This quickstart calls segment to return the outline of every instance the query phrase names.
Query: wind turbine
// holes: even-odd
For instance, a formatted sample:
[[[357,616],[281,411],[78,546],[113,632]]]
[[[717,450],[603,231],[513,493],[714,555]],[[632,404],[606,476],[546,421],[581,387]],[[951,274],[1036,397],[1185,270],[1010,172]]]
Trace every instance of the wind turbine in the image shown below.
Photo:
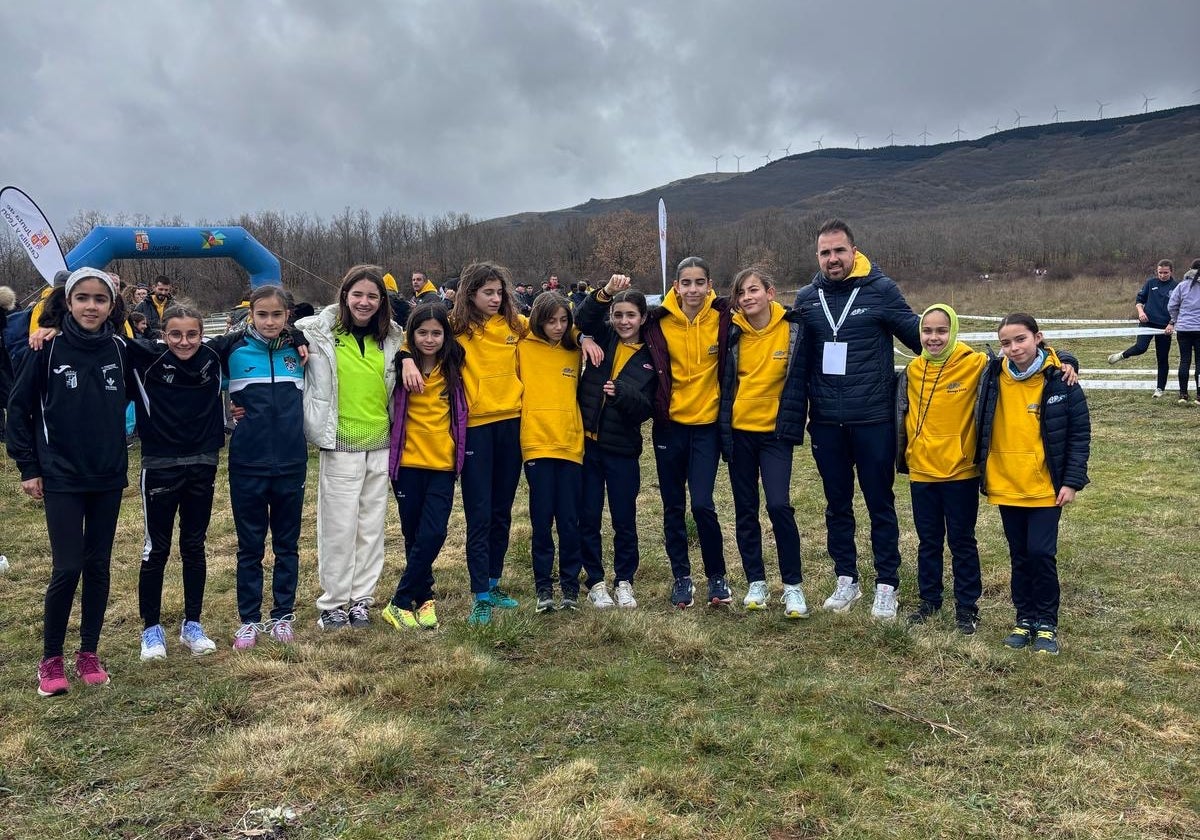
[[[1143,93],[1144,101],[1144,113],[1148,113],[1148,107],[1151,102],[1156,100],[1156,97],[1150,97]]]
[[[1052,117],[1052,122],[1057,123],[1059,122],[1059,117],[1061,113],[1066,113],[1066,111],[1062,109],[1055,105]]]
[[[1027,118],[1027,116],[1022,114],[1016,109],[1013,110],[1016,115],[1016,119],[1014,123],[1015,127],[1019,128],[1023,119]]]
[[[718,163],[720,158],[725,155],[713,155],[711,156],[714,160],[714,172],[719,172]]]
[[[894,141],[896,137],[901,136],[896,134],[894,130],[889,132],[888,138],[890,146],[894,146]]]
[[[861,149],[861,140],[867,136],[856,133],[856,149]]]
[[[961,128],[961,123],[958,123],[956,129],[954,133],[956,137],[956,141],[961,141],[961,136],[964,132]]]
[[[784,152],[784,156],[786,156],[790,155],[790,143],[789,145],[782,148],[783,149],[780,150]]]
[[[922,145],[927,145],[927,137],[929,136],[929,132],[927,130],[927,124],[922,131],[918,134],[922,139]]]
[[[1098,110],[1098,118],[1103,120],[1103,109],[1112,103],[1104,103],[1099,100],[1096,100],[1099,107]]]
[[[769,152],[762,156],[769,164],[772,160]]]
[[[823,148],[822,141],[823,143],[823,135],[816,140],[812,141],[814,145],[816,145],[817,149],[820,150]]]
[[[998,122],[989,127],[992,129],[993,133],[999,133],[1000,129]]]
[[[740,161],[746,155],[732,155],[736,160],[737,172],[740,173]]]

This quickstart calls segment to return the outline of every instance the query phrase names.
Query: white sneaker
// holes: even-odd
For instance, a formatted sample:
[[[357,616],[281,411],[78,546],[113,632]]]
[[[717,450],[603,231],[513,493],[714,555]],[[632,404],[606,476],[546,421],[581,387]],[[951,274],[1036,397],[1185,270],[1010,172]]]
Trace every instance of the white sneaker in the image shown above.
[[[1158,399],[1163,397],[1164,393],[1163,389],[1156,388],[1152,396],[1153,398]]]
[[[194,656],[201,656],[213,653],[216,649],[216,643],[208,637],[199,622],[185,621],[181,628],[180,639],[181,644],[188,648]]]
[[[766,604],[769,594],[768,583],[764,580],[758,580],[749,582],[747,593],[743,600],[743,605],[746,610],[762,610],[766,609]]]
[[[862,595],[860,584],[848,576],[838,576],[835,591],[824,602],[823,609],[839,613],[847,612]]]
[[[785,617],[789,619],[801,619],[809,617],[809,613],[805,598],[800,584],[792,585],[785,584],[781,601],[784,606]]]
[[[618,581],[615,588],[616,604],[618,608],[627,609],[633,609],[637,607],[637,602],[635,598],[632,586],[629,581]]]
[[[155,659],[164,659],[167,655],[164,630],[161,624],[156,624],[144,630],[141,636],[140,659],[144,661]]]
[[[596,609],[608,609],[613,608],[615,604],[607,589],[606,582],[600,581],[590,588],[588,594],[588,599]]]
[[[1122,352],[1115,352],[1107,356],[1107,360],[1109,364],[1115,364],[1121,361],[1124,357]]]
[[[871,614],[873,618],[884,620],[894,620],[897,616],[898,602],[895,588],[885,584],[877,584],[874,602],[872,608]]]

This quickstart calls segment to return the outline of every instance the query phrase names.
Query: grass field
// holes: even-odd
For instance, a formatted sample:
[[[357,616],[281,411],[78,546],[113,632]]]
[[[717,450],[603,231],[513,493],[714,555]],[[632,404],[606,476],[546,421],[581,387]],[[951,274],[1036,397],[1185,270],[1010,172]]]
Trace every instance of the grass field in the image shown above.
[[[166,662],[139,664],[136,581],[142,526],[136,494],[126,496],[114,557],[112,594],[101,652],[113,677],[109,686],[42,701],[34,692],[49,555],[41,509],[21,495],[12,462],[0,467],[1,547],[14,567],[0,582],[0,837],[557,838],[1179,838],[1200,836],[1200,614],[1194,545],[1200,410],[1135,392],[1090,392],[1094,433],[1089,486],[1064,516],[1060,542],[1063,654],[1055,659],[1009,651],[999,644],[1011,618],[1006,547],[995,511],[983,504],[978,529],[985,581],[980,633],[970,640],[954,633],[951,615],[920,630],[871,622],[868,599],[844,617],[816,611],[804,622],[786,622],[777,604],[768,612],[672,610],[651,455],[645,455],[637,612],[534,615],[523,490],[519,495],[506,581],[523,606],[486,628],[468,628],[462,517],[456,509],[438,571],[440,631],[399,635],[378,621],[369,631],[322,635],[315,625],[315,478],[310,483],[295,646],[233,655],[235,535],[222,483],[210,536],[206,626],[221,645],[215,656],[193,660],[175,643],[181,599],[177,558],[170,563],[165,606],[170,654]],[[914,309],[946,299],[962,312],[1001,313],[1020,306],[1039,316],[1127,317],[1137,282],[1079,281],[907,289]],[[806,446],[795,455],[794,501],[803,533],[808,603],[817,606],[833,588],[831,564],[824,550],[823,496]],[[903,551],[901,610],[915,606],[914,541],[905,480],[896,481]],[[717,491],[732,579],[739,598],[746,588],[734,545],[732,506],[723,469]],[[394,509],[389,517],[389,561],[379,590],[385,600],[399,573],[400,538]],[[1086,367],[1099,367],[1118,342],[1066,342]],[[859,555],[868,557],[864,513],[860,507]]]

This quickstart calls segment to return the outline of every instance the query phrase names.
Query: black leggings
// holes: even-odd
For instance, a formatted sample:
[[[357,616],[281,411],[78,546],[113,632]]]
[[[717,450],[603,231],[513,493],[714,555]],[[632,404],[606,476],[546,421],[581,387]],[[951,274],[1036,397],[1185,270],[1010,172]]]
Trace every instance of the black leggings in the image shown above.
[[[1177,331],[1175,334],[1179,343],[1180,353],[1180,362],[1178,376],[1180,395],[1185,398],[1188,394],[1193,356],[1196,361],[1197,376],[1200,377],[1200,331]],[[1197,385],[1197,392],[1200,396],[1200,381]]]
[[[47,527],[52,555],[52,574],[46,591],[43,639],[44,657],[62,656],[67,626],[76,591],[81,577],[83,581],[81,600],[80,652],[96,652],[104,619],[109,593],[111,553],[123,491],[118,490],[86,492],[46,492],[44,498]]]

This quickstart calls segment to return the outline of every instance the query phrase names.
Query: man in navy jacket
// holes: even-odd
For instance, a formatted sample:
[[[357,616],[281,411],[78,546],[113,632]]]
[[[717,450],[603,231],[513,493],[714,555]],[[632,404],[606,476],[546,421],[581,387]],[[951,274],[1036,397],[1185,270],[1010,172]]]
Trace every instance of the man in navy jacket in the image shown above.
[[[824,609],[847,612],[862,595],[858,578],[853,507],[854,479],[856,471],[871,522],[871,540],[876,576],[872,617],[889,620],[896,618],[900,560],[893,488],[895,458],[893,337],[920,353],[919,320],[893,282],[856,249],[852,232],[846,223],[834,218],[818,230],[817,255],[820,269],[810,285],[799,290],[793,309],[803,317],[808,365],[809,430],[811,447],[826,496],[827,547],[836,567],[837,583],[834,593],[824,602]]]

